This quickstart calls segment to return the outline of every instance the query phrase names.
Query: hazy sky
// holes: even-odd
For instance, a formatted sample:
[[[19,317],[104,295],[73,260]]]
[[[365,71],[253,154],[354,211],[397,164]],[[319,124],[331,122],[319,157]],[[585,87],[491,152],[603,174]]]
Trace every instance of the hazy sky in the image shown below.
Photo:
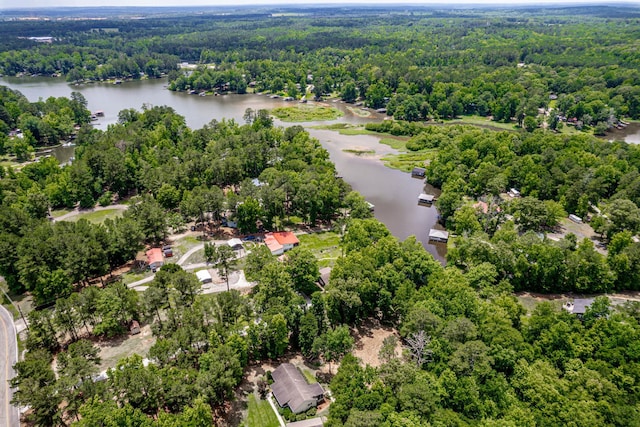
[[[409,0],[297,0],[293,1],[273,0],[146,0],[23,0],[19,1],[7,0],[0,0],[0,9],[19,8],[65,7],[74,6],[80,7],[93,6],[199,6],[273,4],[283,5],[318,4],[324,4],[328,3],[335,4],[353,3],[372,4],[418,4],[423,5],[436,4],[440,5],[473,4],[495,4],[514,5],[519,3],[532,5],[541,4],[547,5],[573,3],[595,3],[606,4],[606,1],[590,0],[439,0],[431,1]]]

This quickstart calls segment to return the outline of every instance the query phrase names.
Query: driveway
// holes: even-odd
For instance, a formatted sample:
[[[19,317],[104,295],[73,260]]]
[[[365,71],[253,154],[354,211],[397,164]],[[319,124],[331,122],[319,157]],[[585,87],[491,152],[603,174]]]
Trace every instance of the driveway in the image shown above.
[[[10,379],[14,376],[13,366],[17,361],[18,351],[14,324],[12,316],[4,307],[0,306],[0,426],[13,427],[19,427],[19,409],[11,404],[12,394],[9,384]]]

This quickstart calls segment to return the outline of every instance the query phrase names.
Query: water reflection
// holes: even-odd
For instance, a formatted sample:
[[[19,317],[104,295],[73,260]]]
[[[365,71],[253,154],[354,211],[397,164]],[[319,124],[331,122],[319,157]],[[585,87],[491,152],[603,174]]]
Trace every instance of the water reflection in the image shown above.
[[[341,102],[330,103],[345,114],[334,121],[326,122],[303,123],[313,137],[317,138],[329,152],[339,174],[356,190],[375,206],[375,217],[384,223],[393,235],[403,240],[413,234],[437,260],[443,261],[446,251],[445,245],[428,243],[428,230],[437,226],[437,212],[435,207],[418,206],[417,196],[424,191],[434,195],[434,189],[425,189],[423,181],[411,178],[409,174],[385,167],[379,159],[386,154],[392,154],[396,151],[388,146],[379,143],[379,138],[371,135],[344,136],[335,131],[312,129],[312,125],[337,123],[360,124],[382,120],[385,116],[371,111],[369,117],[362,117],[363,111]],[[241,124],[246,109],[267,109],[295,104],[279,99],[272,99],[267,96],[249,95],[197,96],[165,90],[166,80],[144,80],[115,85],[105,83],[75,86],[69,85],[61,79],[43,78],[29,78],[21,79],[4,77],[0,83],[20,91],[31,101],[49,97],[70,96],[72,91],[79,91],[86,97],[90,111],[103,110],[104,116],[94,123],[97,128],[106,129],[108,125],[116,123],[119,111],[130,108],[140,109],[144,104],[152,106],[168,105],[185,118],[187,125],[193,129],[200,128],[212,120],[232,119]],[[53,153],[61,163],[68,161],[73,154],[74,147],[57,147]],[[349,149],[376,152],[371,155],[359,156],[343,151]],[[276,125],[289,126],[294,124],[274,120]]]

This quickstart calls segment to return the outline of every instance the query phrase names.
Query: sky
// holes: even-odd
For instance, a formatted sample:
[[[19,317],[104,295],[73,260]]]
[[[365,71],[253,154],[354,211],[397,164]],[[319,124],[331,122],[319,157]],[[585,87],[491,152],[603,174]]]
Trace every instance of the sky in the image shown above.
[[[310,4],[314,5],[323,4],[390,4],[441,5],[495,4],[510,5],[524,4],[531,5],[547,5],[596,3],[600,4],[613,3],[602,0],[436,0],[432,1],[416,0],[297,0],[293,1],[281,0],[22,0],[17,2],[13,0],[0,0],[0,9],[19,8],[33,8],[105,6],[144,6],[148,7],[169,6],[193,6],[262,5],[276,4],[297,6],[303,4]],[[640,5],[640,1],[631,1],[627,3],[635,3]]]

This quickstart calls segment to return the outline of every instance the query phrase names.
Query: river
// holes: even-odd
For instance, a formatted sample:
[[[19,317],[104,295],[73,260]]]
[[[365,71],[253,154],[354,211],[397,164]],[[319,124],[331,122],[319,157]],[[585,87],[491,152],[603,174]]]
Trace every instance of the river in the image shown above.
[[[303,123],[308,131],[328,150],[340,176],[375,206],[374,216],[385,224],[393,235],[402,240],[413,234],[438,261],[445,262],[446,245],[428,243],[429,228],[442,228],[437,223],[437,212],[435,208],[417,205],[417,196],[425,191],[423,181],[411,178],[409,174],[385,167],[379,158],[386,154],[395,152],[392,148],[379,143],[379,138],[369,135],[345,136],[333,131],[310,128],[316,123]],[[87,101],[89,110],[93,112],[100,110],[104,112],[104,117],[93,123],[97,128],[105,130],[111,124],[116,123],[119,111],[130,108],[141,109],[143,105],[156,106],[167,105],[186,118],[187,126],[196,130],[212,120],[232,119],[242,124],[245,109],[268,109],[292,104],[279,99],[272,99],[266,96],[252,95],[199,96],[173,92],[166,89],[166,79],[133,81],[117,85],[103,83],[73,86],[60,79],[42,77],[28,78],[2,77],[0,84],[22,92],[31,102],[50,97],[70,96],[73,90],[83,94]],[[341,123],[360,124],[380,120],[384,117],[375,113],[370,117],[362,117],[355,114],[342,103],[333,103],[345,113],[341,118],[321,124]],[[66,162],[73,153],[73,147],[60,147],[53,152],[61,162]],[[375,154],[360,156],[343,151],[347,149],[374,150]],[[275,120],[275,125],[288,126],[293,125]],[[435,193],[435,189],[429,188],[428,192]]]

